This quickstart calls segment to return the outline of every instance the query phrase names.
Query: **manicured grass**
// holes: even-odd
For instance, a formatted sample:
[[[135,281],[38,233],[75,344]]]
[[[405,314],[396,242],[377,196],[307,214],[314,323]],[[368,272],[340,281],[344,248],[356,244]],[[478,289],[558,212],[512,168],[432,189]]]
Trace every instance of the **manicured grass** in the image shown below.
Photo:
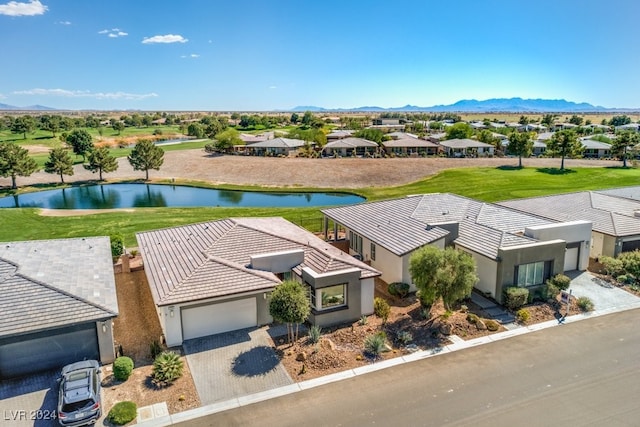
[[[54,217],[40,216],[38,209],[0,209],[0,241],[6,241],[76,237],[99,235],[124,234],[126,246],[136,246],[135,236],[136,232],[224,218],[246,216],[281,216],[311,231],[321,231],[322,225],[320,208],[220,208],[157,208],[137,209],[132,212],[113,212],[65,217]],[[446,170],[435,176],[409,184],[395,187],[359,189],[351,192],[365,196],[372,201],[423,193],[448,192],[488,202],[569,192],[636,185],[640,184],[640,169],[606,168],[577,168],[561,173],[558,169],[514,168],[465,168]],[[228,189],[261,190],[255,186],[223,186]],[[327,191],[326,189],[288,188],[282,191]],[[186,185],[214,186],[191,182]],[[278,190],[273,187],[264,190]]]

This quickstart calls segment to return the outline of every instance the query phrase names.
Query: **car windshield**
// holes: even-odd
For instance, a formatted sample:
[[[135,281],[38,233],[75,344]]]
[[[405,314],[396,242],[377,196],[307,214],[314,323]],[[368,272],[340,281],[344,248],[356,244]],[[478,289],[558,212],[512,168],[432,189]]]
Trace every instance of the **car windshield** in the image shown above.
[[[67,413],[76,411],[81,410],[87,408],[91,406],[95,403],[93,399],[86,399],[85,400],[77,401],[79,402],[65,403],[62,407],[62,412]]]

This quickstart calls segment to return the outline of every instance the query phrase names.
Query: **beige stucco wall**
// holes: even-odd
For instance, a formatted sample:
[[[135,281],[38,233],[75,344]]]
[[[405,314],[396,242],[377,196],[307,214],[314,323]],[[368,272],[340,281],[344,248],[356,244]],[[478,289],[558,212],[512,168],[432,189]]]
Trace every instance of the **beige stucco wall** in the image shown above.
[[[112,363],[115,359],[115,350],[113,334],[113,319],[109,319],[105,321],[96,322],[96,328],[98,341],[100,361],[104,364]]]
[[[498,272],[498,263],[494,260],[482,255],[462,247],[455,247],[458,249],[472,256],[472,257],[476,264],[476,272],[479,280],[474,287],[478,290],[495,298],[496,296],[496,287]]]

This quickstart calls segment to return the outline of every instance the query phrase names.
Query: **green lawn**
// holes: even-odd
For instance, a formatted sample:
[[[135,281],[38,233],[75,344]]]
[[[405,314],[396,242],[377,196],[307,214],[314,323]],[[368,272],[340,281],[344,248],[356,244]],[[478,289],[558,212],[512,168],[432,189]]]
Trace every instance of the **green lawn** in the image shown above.
[[[127,245],[135,245],[135,232],[236,216],[282,216],[295,223],[312,231],[321,231],[321,214],[317,208],[148,208],[127,212],[109,212],[97,214],[67,217],[50,217],[40,216],[37,209],[1,209],[0,214],[0,241],[43,239],[100,235],[123,234]],[[374,201],[414,194],[437,192],[449,192],[489,202],[567,192],[627,186],[640,184],[640,169],[606,168],[578,168],[562,173],[556,169],[541,170],[534,168],[515,169],[511,168],[466,168],[446,170],[435,176],[413,183],[397,187],[360,189],[354,192]],[[228,188],[256,190],[260,187],[224,186]],[[314,189],[288,189],[283,191],[306,191]]]

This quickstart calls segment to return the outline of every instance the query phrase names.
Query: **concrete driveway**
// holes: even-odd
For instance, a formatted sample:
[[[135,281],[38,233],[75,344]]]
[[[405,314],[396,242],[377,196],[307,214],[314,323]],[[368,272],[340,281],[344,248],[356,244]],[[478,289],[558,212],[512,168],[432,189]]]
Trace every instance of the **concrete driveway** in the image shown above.
[[[640,299],[634,295],[597,278],[588,272],[575,272],[566,273],[572,280],[569,288],[573,295],[577,298],[585,296],[591,299],[597,311],[607,311],[612,309],[629,308],[640,303]]]
[[[251,328],[185,341],[183,347],[202,406],[235,398],[292,384],[292,380],[280,362],[271,344],[268,327]]]
[[[0,381],[0,425],[15,427],[32,426],[41,427],[58,426],[55,416],[58,396],[58,386],[57,379],[59,375],[59,370],[34,375],[20,379]]]

